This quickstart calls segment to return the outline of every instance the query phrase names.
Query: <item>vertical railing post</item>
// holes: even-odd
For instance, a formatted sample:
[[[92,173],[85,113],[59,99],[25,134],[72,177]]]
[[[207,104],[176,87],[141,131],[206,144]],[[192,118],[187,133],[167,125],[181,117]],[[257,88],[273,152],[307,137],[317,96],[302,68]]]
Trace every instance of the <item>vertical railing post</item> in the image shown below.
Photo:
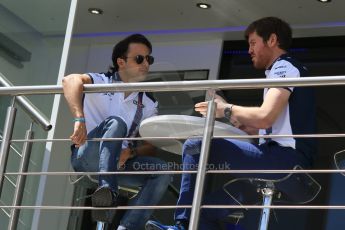
[[[200,213],[200,210],[205,179],[207,162],[208,162],[208,157],[211,139],[213,135],[214,124],[215,120],[215,111],[216,105],[214,101],[214,95],[212,100],[208,102],[208,106],[207,115],[205,123],[204,131],[201,150],[198,169],[197,174],[193,201],[189,226],[189,230],[198,230],[198,225]]]
[[[271,188],[265,188],[261,190],[263,197],[263,205],[264,207],[261,212],[260,223],[258,230],[267,230],[268,228],[269,221],[270,215],[270,208],[264,206],[271,206],[273,197],[274,190]]]
[[[23,146],[21,163],[18,172],[19,174],[18,174],[16,183],[16,187],[13,200],[13,206],[17,206],[21,205],[22,200],[23,196],[26,178],[26,176],[20,174],[26,171],[27,172],[30,159],[32,144],[32,142],[28,141],[26,141]],[[19,217],[20,209],[14,208],[12,209],[11,210],[10,219],[8,227],[8,230],[16,230],[17,228],[18,221]],[[33,123],[31,123],[30,128],[26,131],[25,140],[29,140],[33,139],[34,134],[32,130]]]
[[[1,144],[0,153],[0,195],[1,197],[4,180],[4,175],[7,163],[8,156],[10,148],[10,143],[12,136],[13,130],[16,114],[17,109],[14,106],[15,98],[13,98],[12,104],[8,107],[5,122],[4,124],[3,137]]]
[[[98,221],[97,223],[96,230],[103,230],[106,228],[106,224],[107,223],[103,222]]]

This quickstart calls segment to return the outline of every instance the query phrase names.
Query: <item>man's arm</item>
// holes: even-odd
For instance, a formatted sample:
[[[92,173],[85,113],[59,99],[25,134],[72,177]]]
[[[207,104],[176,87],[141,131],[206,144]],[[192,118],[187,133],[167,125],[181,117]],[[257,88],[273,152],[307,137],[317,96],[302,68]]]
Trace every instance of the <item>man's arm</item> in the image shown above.
[[[134,147],[135,154],[139,155],[140,156],[155,156],[157,151],[156,147],[146,141],[142,141],[144,142],[139,146],[135,148]],[[130,158],[133,157],[132,152],[133,151],[129,148],[124,148],[126,149],[123,149],[120,155],[119,164],[118,162],[119,168],[123,166],[126,161]]]
[[[259,131],[259,129],[247,126],[241,125],[237,127],[236,125],[236,127],[240,129],[250,135],[258,135]]]
[[[146,141],[142,141],[144,142],[139,146],[136,149],[137,154],[143,156],[152,156],[156,155],[157,150],[155,146],[154,146],[150,143]]]
[[[65,77],[62,82],[64,95],[69,107],[72,114],[74,118],[83,118],[84,116],[83,108],[82,104],[83,90],[83,84],[91,84],[92,82],[91,78],[85,74],[72,74]],[[74,144],[78,147],[83,144],[84,144],[87,137],[87,132],[85,122],[77,121],[74,124],[74,129],[73,133],[70,137]]]
[[[270,88],[267,93],[264,101],[260,107],[247,107],[236,105],[228,104],[222,99],[218,98],[219,96],[216,97],[215,101],[217,104],[216,115],[219,119],[219,117],[224,117],[224,109],[227,107],[232,107],[231,120],[232,123],[235,123],[235,126],[241,127],[242,125],[248,128],[261,129],[265,129],[271,127],[272,125],[281,113],[286,106],[288,102],[291,92],[286,89],[282,88]],[[195,110],[202,114],[206,114],[207,108],[207,102],[203,102],[195,104]]]
[[[286,108],[291,92],[286,89],[282,88],[272,88],[268,90],[264,101],[260,107],[246,107],[234,105],[232,108],[232,117],[239,122],[244,125],[250,127],[260,129],[265,129],[271,127],[283,110]]]

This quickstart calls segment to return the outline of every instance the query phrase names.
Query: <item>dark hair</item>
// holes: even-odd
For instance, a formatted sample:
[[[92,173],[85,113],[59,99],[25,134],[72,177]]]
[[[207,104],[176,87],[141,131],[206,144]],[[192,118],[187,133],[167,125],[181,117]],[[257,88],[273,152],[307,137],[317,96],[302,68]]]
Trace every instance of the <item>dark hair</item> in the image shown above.
[[[276,34],[279,45],[280,48],[287,51],[291,44],[292,38],[292,31],[290,25],[286,22],[276,17],[266,17],[255,21],[250,24],[245,31],[245,37],[247,41],[248,39],[250,34],[254,32],[255,32],[261,37],[262,37],[265,42],[267,42],[272,33]]]
[[[137,43],[146,45],[149,49],[151,54],[152,50],[152,46],[150,42],[146,37],[141,34],[133,34],[125,38],[116,44],[113,49],[112,55],[112,59],[113,67],[110,67],[110,72],[113,73],[117,71],[119,67],[117,63],[117,58],[123,57],[127,55],[128,49],[130,44],[133,43]]]

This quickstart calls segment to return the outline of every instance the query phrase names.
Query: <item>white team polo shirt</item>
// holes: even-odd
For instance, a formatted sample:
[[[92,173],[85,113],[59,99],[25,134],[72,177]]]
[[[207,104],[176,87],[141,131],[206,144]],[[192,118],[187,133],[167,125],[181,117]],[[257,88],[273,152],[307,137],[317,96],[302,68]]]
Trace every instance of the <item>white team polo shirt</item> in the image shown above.
[[[277,59],[273,64],[270,69],[265,71],[266,79],[285,78],[299,78],[301,75],[299,69],[290,62],[290,57],[283,56],[283,57]],[[290,113],[290,104],[288,103],[279,116],[273,124],[271,128],[267,129],[260,129],[259,132],[260,135],[266,135],[270,134],[277,135],[293,135]],[[291,147],[296,149],[296,142],[294,138],[272,138],[270,139],[278,143],[282,146]],[[295,87],[288,87],[284,88],[292,93]],[[270,88],[264,88],[264,99],[269,89]],[[264,143],[266,139],[260,138],[260,144]]]
[[[116,116],[122,119],[126,123],[127,127],[127,135],[132,124],[137,108],[138,96],[139,92],[134,92],[130,94],[127,98],[124,98],[124,92],[107,92],[103,93],[88,93],[84,94],[83,106],[86,123],[87,132],[89,132],[102,122],[102,121],[111,116]],[[142,108],[143,115],[140,122],[145,119],[158,114],[158,102],[149,97],[144,93],[142,98],[143,110]],[[94,84],[107,84],[114,83],[112,77],[108,77],[103,73],[88,73],[92,80]],[[127,141],[123,141],[123,147],[127,147]],[[122,83],[122,81],[118,81],[115,83]]]

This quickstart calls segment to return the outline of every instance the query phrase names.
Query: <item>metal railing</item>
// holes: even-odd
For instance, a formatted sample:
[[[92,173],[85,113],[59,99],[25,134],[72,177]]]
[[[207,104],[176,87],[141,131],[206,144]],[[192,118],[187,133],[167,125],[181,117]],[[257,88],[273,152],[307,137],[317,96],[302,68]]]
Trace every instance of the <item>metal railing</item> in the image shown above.
[[[41,126],[43,130],[48,131],[53,127],[50,123],[50,122],[46,116],[35,106],[25,97],[21,96],[17,96],[16,98],[16,102],[31,118],[34,121]],[[14,87],[12,83],[1,73],[0,74],[0,86],[6,87],[6,88],[10,87]],[[13,94],[9,94],[7,95],[11,95]]]
[[[257,79],[235,80],[221,80],[177,82],[137,83],[128,83],[101,85],[84,85],[84,91],[89,93],[122,91],[126,92],[133,91],[149,91],[153,92],[160,91],[182,91],[186,90],[190,91],[203,90],[248,89],[271,87],[302,86],[316,86],[345,85],[345,76],[328,76],[326,77],[312,77],[296,79]],[[158,209],[184,208],[192,208],[189,229],[196,230],[198,226],[200,211],[201,208],[253,208],[259,209],[266,208],[278,209],[283,208],[289,209],[293,208],[324,209],[345,209],[345,206],[282,206],[270,206],[244,205],[239,207],[235,205],[201,205],[203,186],[204,188],[204,177],[206,173],[251,173],[255,172],[266,173],[298,173],[305,172],[312,173],[316,172],[333,173],[344,172],[344,170],[244,170],[228,170],[206,171],[206,167],[210,142],[213,137],[213,128],[215,107],[214,98],[209,101],[208,114],[212,114],[206,117],[201,153],[198,170],[196,171],[188,171],[188,173],[197,173],[194,197],[192,205],[180,206],[139,206],[108,208],[107,209]],[[62,86],[15,86],[0,88],[0,95],[10,95],[14,96],[30,94],[62,94]],[[55,172],[23,173],[5,173],[7,175],[74,175],[92,174],[96,175],[105,174],[136,174],[136,172],[83,173],[79,172]],[[52,206],[25,206],[13,205],[11,206],[0,206],[0,208],[23,209],[50,209],[59,210],[66,209],[70,210],[75,209],[99,209],[92,207]],[[7,153],[5,150],[11,141],[8,134],[6,140],[2,142],[1,151],[2,156]],[[10,110],[7,115],[6,126],[9,130],[12,128],[11,124],[13,115]],[[187,173],[185,172],[167,171],[163,172],[151,171],[146,171],[139,174],[162,173],[167,173],[171,174],[178,173]],[[344,134],[315,134],[314,137],[331,136],[344,136]],[[69,141],[69,139],[52,139],[50,140],[38,140],[41,141]],[[30,140],[30,137],[25,139],[16,141],[33,142],[36,140]],[[292,136],[297,136],[302,138],[305,135],[289,135]],[[91,141],[98,141],[102,139],[92,139]],[[264,137],[272,137],[275,135],[267,135]],[[260,137],[260,135],[255,135],[252,137]],[[231,138],[242,138],[237,136]],[[141,139],[151,139],[149,137]],[[4,172],[0,172],[3,177]],[[312,134],[305,136],[313,136]],[[114,140],[110,138],[107,140]]]
[[[255,89],[268,87],[311,86],[323,86],[344,85],[344,76],[324,76],[322,77],[312,77],[300,78],[297,80],[292,78],[276,79],[250,79],[228,80],[209,80],[187,81],[182,81],[178,82],[174,81],[158,82],[127,83],[115,84],[117,83],[109,84],[94,84],[96,85],[88,84],[84,85],[84,93],[111,92],[121,91],[122,92],[131,92],[135,91],[152,92],[177,91],[186,91],[213,90],[211,89],[219,90],[242,89]],[[0,95],[10,95],[14,96],[25,95],[52,94],[63,94],[62,86],[54,85],[47,85],[45,86],[26,86],[0,87]]]
[[[6,118],[1,142],[0,155],[0,196],[2,193],[3,185],[6,178],[5,171],[7,164],[9,152],[12,147],[11,144],[12,137],[16,114],[17,109],[14,107],[17,103],[29,117],[40,126],[43,130],[48,131],[52,128],[52,126],[46,116],[25,97],[21,96],[14,96],[10,105],[7,110]],[[7,178],[15,187],[14,195],[13,200],[13,206],[17,206],[21,204],[23,196],[26,177],[22,175],[18,175],[15,184],[8,178]],[[21,155],[21,159],[18,171],[18,173],[23,173],[27,172],[29,164],[31,152],[32,142],[28,141],[24,143]],[[19,213],[20,209],[11,209],[9,216],[10,217],[8,229],[12,230],[16,229],[19,218]],[[12,83],[2,74],[0,72],[0,86],[7,87],[13,87]],[[33,129],[33,122],[30,126],[26,132],[25,139],[28,140],[33,139],[34,135]]]

